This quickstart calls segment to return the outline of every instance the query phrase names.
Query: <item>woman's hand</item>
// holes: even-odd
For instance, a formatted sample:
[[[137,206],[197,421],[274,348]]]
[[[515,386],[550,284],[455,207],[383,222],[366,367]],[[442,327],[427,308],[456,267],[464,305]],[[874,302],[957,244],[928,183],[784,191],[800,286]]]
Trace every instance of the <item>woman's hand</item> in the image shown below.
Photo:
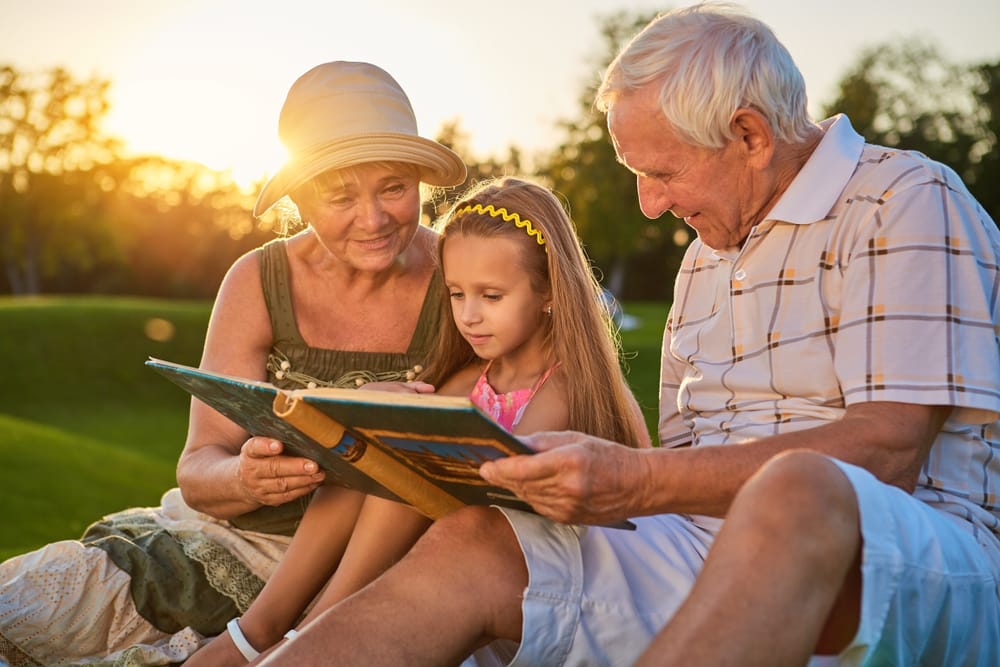
[[[237,476],[240,488],[248,500],[258,504],[276,506],[308,494],[323,483],[325,475],[315,462],[307,458],[283,455],[283,444],[276,440],[263,437],[252,437],[243,444],[240,452]]]
[[[516,456],[483,463],[480,469],[481,476],[489,482],[509,489],[543,515],[564,523],[605,524],[628,518],[632,507],[641,506],[634,501],[641,499],[648,472],[645,459],[637,450],[578,432],[550,432],[524,436],[524,440],[540,453],[530,456]]]

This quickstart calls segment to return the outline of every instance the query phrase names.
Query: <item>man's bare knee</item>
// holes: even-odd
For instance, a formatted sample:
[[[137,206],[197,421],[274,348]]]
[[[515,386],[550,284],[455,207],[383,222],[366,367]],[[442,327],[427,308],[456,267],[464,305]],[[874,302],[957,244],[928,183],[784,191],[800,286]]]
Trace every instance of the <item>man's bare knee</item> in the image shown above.
[[[836,464],[826,456],[807,450],[792,450],[775,456],[761,467],[757,473],[749,479],[734,500],[734,505],[751,503],[755,506],[767,506],[775,511],[767,513],[776,519],[786,518],[790,521],[818,521],[822,524],[828,523],[834,513],[843,513],[846,522],[856,526],[857,520],[857,502],[850,482]]]
[[[414,552],[425,549],[442,549],[453,554],[471,554],[479,551],[483,557],[500,552],[509,553],[512,548],[520,552],[516,539],[505,517],[494,508],[469,506],[436,521],[428,530],[414,549]]]
[[[528,582],[527,567],[514,531],[503,514],[494,508],[480,507],[466,507],[435,522],[414,547],[408,559],[414,562],[430,560],[419,565],[428,576],[441,578],[441,586],[477,600],[477,613],[483,617],[483,632],[485,641],[496,637],[520,640],[522,594]]]
[[[857,501],[852,485],[841,469],[828,457],[806,450],[795,450],[778,455],[766,463],[744,486],[736,496],[727,519],[727,528],[736,529],[748,540],[754,541],[766,552],[766,545],[779,545],[785,555],[793,554],[787,566],[815,580],[816,585],[833,587],[827,592],[830,607],[821,613],[828,613],[815,650],[824,653],[836,653],[847,644],[856,631],[860,612],[860,585],[859,557],[861,546],[860,523]],[[786,578],[795,574],[785,570]]]
[[[435,522],[413,548],[405,561],[430,561],[430,568],[437,568],[440,575],[459,586],[467,586],[470,593],[489,595],[492,590],[515,590],[519,595],[527,582],[527,568],[513,529],[502,513],[495,509],[486,507],[466,507]],[[436,573],[428,572],[432,577]]]

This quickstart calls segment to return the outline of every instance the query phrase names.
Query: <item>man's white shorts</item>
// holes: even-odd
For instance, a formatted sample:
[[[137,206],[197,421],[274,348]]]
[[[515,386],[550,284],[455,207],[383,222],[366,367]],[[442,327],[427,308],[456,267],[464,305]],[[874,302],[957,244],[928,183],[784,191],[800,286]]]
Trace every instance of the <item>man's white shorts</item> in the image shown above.
[[[896,488],[880,483],[867,470],[837,462],[852,483],[859,502],[863,543],[862,562],[862,605],[860,627],[853,641],[834,665],[905,665],[983,667],[1000,667],[1000,589],[996,537],[983,531],[977,536],[971,524],[952,514],[937,510]]]
[[[511,665],[555,665],[620,666],[634,662],[687,595],[720,526],[717,520],[678,514],[636,518],[637,531],[560,525],[516,510],[503,510],[518,537],[530,572],[523,603],[523,639]],[[967,522],[938,510],[893,487],[880,483],[863,469],[837,462],[854,486],[860,506],[863,541],[863,595],[860,628],[852,644],[837,658],[815,659],[815,665],[953,665],[991,667],[1000,666],[1000,574],[987,549],[996,547],[996,536],[985,536],[980,545]]]

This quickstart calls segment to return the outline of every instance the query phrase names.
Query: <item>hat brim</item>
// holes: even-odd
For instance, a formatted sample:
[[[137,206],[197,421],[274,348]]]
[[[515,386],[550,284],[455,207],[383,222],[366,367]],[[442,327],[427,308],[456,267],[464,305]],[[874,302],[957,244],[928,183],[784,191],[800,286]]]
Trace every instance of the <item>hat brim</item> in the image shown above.
[[[441,144],[415,135],[388,133],[378,133],[353,136],[322,146],[307,154],[288,161],[265,184],[256,201],[253,211],[254,216],[262,215],[284,196],[313,178],[331,169],[340,169],[364,163],[387,161],[410,163],[420,167],[422,181],[431,185],[442,186],[458,185],[464,181],[467,173],[465,164],[457,154]]]

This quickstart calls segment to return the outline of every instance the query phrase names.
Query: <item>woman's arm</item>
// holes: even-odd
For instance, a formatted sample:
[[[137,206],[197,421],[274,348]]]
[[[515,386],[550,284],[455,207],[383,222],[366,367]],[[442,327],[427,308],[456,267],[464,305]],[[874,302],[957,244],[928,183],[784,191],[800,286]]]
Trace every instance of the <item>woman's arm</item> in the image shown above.
[[[192,400],[187,441],[178,463],[177,472],[178,484],[186,501],[191,507],[220,518],[231,518],[266,505],[278,505],[308,493],[321,484],[324,476],[315,463],[303,458],[281,456],[282,444],[267,438],[253,438],[240,427],[199,401]],[[232,266],[224,279],[215,303],[208,328],[201,364],[205,369],[252,379],[266,379],[266,360],[272,344],[272,332],[261,286],[257,253],[253,252],[243,256]]]

